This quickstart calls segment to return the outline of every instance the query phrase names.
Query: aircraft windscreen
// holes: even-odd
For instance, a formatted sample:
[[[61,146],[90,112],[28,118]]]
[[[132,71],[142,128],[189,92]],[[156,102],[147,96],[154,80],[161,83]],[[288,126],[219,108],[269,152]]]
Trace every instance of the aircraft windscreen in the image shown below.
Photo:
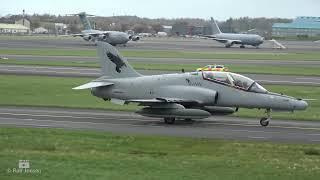
[[[203,72],[203,75],[205,79],[216,81],[227,84],[231,85],[231,83],[228,77],[228,74],[224,72],[218,72],[207,71]]]
[[[268,91],[256,82],[253,80],[249,78],[238,74],[232,73],[212,71],[204,71],[203,74],[204,79],[206,79],[212,81],[218,82],[230,85],[235,87],[240,88],[244,90],[259,93],[267,93]]]
[[[260,93],[267,93],[268,91],[259,84],[256,82],[249,88],[249,91]]]
[[[243,89],[248,90],[250,87],[254,82],[253,80],[244,76],[238,74],[232,73],[230,73],[231,78],[232,76],[234,86],[239,87]]]

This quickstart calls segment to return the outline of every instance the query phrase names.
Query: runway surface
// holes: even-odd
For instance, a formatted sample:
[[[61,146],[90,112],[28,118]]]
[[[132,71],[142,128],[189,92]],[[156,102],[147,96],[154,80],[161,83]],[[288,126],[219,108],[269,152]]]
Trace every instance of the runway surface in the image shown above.
[[[238,45],[231,48],[225,48],[224,44],[211,40],[206,39],[188,38],[174,38],[166,37],[164,38],[142,38],[142,40],[135,42],[129,41],[126,47],[120,46],[118,47],[120,48],[136,50],[140,50],[144,49],[151,50],[182,50],[205,51],[234,52],[279,52],[279,50],[274,48],[273,42],[266,41],[262,44],[260,49],[256,49],[255,47],[248,46],[244,49],[240,49]],[[4,37],[0,37],[0,48],[28,48],[32,49],[37,48],[47,48],[70,49],[94,49],[96,48],[92,42],[86,42],[80,38],[60,37],[57,38],[53,37],[8,37],[2,36]],[[278,41],[282,44],[288,48],[280,51],[281,52],[286,52],[309,51],[316,51],[320,50],[320,44],[310,41]]]
[[[10,65],[0,65],[0,74],[14,74],[37,75],[55,76],[70,77],[90,77],[94,78],[100,76],[100,69],[96,68],[91,68],[69,67],[64,67],[42,66],[32,66]],[[316,86],[320,86],[320,77],[316,76],[295,76],[275,75],[253,74],[242,74],[262,84],[270,84],[293,85],[301,85]],[[140,73],[144,75],[151,75],[171,73],[179,73],[181,72],[167,71],[143,70],[139,70]]]
[[[85,129],[104,131],[119,133],[174,136],[223,139],[242,140],[269,141],[291,143],[320,143],[320,123],[307,121],[287,121],[273,120],[268,127],[261,127],[256,119],[245,119],[230,117],[213,117],[203,120],[187,122],[182,120],[173,125],[168,125],[164,123],[159,119],[142,117],[133,113],[121,112],[111,112],[99,110],[95,110],[56,108],[45,108],[13,107],[0,107],[0,126],[4,127],[11,126],[26,127],[49,128]]]
[[[127,57],[128,61],[134,63],[144,63],[149,64],[147,63],[168,64],[197,64],[201,65],[214,64],[221,64],[244,65],[267,65],[288,66],[320,66],[320,56],[319,61],[305,60],[250,60],[228,59],[205,59],[183,58],[153,58],[131,57]],[[82,62],[97,62],[99,61],[97,57],[70,56],[45,56],[23,55],[8,55],[4,54],[0,56],[8,57],[9,59],[22,60],[53,61],[68,61],[81,63]]]

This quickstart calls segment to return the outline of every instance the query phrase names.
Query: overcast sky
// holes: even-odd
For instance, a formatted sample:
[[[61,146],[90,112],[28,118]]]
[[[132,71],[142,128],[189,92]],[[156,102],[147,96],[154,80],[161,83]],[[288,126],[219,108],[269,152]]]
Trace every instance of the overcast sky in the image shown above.
[[[0,11],[0,17],[9,14],[20,14],[24,8],[27,14],[31,14],[36,13],[41,14],[46,13],[58,15],[58,14],[62,15],[70,13],[76,13],[84,11],[88,13],[100,16],[125,15],[135,15],[140,17],[157,18],[175,18],[188,17],[209,19],[211,16],[218,20],[225,20],[231,17],[242,17],[246,16],[253,17],[270,17],[293,18],[297,16],[320,16],[320,0],[135,0],[76,0],[8,0],[2,1]]]

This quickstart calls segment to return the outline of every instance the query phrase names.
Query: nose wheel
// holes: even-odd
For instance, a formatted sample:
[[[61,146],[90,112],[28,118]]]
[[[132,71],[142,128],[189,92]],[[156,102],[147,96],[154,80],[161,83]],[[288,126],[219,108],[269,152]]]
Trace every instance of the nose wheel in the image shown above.
[[[270,119],[266,117],[262,117],[264,118],[261,118],[260,123],[261,126],[265,126],[264,127],[269,125],[269,121]]]
[[[271,109],[267,109],[266,111],[267,117],[264,117],[260,119],[260,125],[264,127],[268,126],[269,124],[270,119],[271,121]]]

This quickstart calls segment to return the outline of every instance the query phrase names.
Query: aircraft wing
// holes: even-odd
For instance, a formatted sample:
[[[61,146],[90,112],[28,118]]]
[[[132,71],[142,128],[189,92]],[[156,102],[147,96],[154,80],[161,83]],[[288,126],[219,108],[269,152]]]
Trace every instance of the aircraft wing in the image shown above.
[[[180,104],[189,104],[187,105],[194,104],[198,104],[198,102],[193,100],[182,99],[174,98],[155,98],[153,99],[137,99],[127,100],[126,103],[137,103],[141,106],[154,106],[164,104],[175,104],[173,103]]]
[[[216,38],[216,36],[214,35],[198,35],[201,37],[211,39]]]
[[[201,35],[200,37],[206,38],[208,39],[215,40],[222,43],[238,44],[240,44],[243,42],[240,40],[233,39],[235,40],[230,39],[226,39],[218,38],[214,35]]]
[[[76,37],[80,36],[81,37],[85,36],[83,35],[85,34],[71,34],[71,36]]]
[[[69,36],[78,37],[78,36],[82,37],[85,35],[83,34],[70,34],[66,35],[58,35],[61,37],[71,37]]]
[[[90,33],[80,34],[82,33],[78,34],[70,34],[69,36],[77,37],[78,36],[82,37],[86,36],[90,36],[88,35],[95,37],[99,36],[100,35],[107,35],[108,37],[109,33],[105,32],[102,33]]]
[[[71,89],[78,90],[80,90],[93,88],[97,87],[108,86],[112,85],[115,83],[105,82],[96,82],[92,81],[92,82],[87,83],[77,87]]]
[[[212,39],[222,43],[238,44],[240,44],[243,42],[241,40],[237,40],[227,39],[213,38]]]
[[[95,36],[104,35],[108,35],[111,33],[107,32],[98,32],[94,33],[87,33],[85,34]]]

